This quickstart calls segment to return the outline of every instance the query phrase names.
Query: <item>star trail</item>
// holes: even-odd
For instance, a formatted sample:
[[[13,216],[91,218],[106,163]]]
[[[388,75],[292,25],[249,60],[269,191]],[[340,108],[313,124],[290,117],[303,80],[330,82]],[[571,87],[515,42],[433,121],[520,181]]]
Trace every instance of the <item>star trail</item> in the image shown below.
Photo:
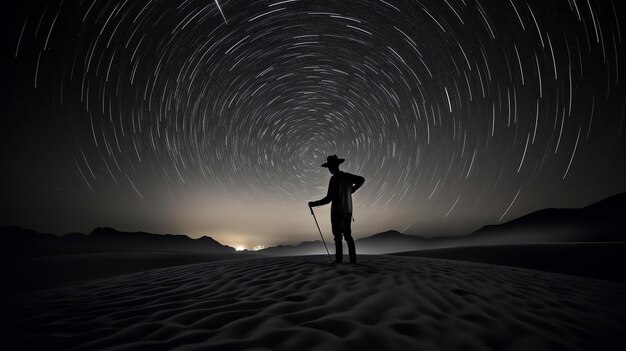
[[[305,202],[324,196],[330,175],[321,165],[331,153],[345,159],[342,169],[366,177],[365,185],[354,197],[356,238],[390,229],[427,236],[463,234],[487,224],[496,224],[545,207],[579,207],[626,189],[624,121],[626,106],[624,39],[625,4],[616,0],[525,1],[521,0],[360,1],[95,1],[46,1],[13,7],[5,23],[3,67],[8,68],[3,107],[3,208],[2,222],[55,232],[88,231],[100,224],[124,230],[209,235],[226,244],[248,248],[316,239],[316,229]],[[328,208],[319,208],[319,217],[329,234]]]

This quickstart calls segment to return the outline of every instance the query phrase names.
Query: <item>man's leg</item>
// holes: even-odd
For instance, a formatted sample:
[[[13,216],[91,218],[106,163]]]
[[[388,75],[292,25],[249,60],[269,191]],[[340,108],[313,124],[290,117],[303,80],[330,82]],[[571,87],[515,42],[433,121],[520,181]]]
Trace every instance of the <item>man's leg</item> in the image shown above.
[[[343,236],[347,243],[348,249],[349,251],[350,263],[356,263],[356,255],[355,244],[353,239],[351,235],[351,224],[352,214],[348,212],[343,219],[343,226],[342,230],[343,232]]]
[[[334,238],[336,254],[335,263],[341,263],[343,258],[342,231],[342,220],[341,216],[333,213],[331,213],[331,221],[332,231]]]

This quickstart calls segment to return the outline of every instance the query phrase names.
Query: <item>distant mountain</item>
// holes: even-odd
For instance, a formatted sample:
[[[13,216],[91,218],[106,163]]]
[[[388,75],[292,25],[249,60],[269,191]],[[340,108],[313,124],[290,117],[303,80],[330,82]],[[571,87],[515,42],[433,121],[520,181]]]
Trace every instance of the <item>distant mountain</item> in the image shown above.
[[[89,234],[89,239],[98,244],[99,247],[121,248],[126,250],[131,249],[179,251],[208,252],[235,252],[234,248],[223,245],[210,237],[204,236],[197,239],[192,239],[185,235],[165,234],[154,234],[143,232],[121,232],[109,227],[98,227]]]
[[[389,231],[356,240],[357,252],[363,254],[378,254],[429,249],[464,246],[522,244],[553,242],[626,242],[626,193],[621,193],[580,209],[546,209],[534,212],[502,224],[486,226],[468,235],[453,237],[426,238]],[[90,234],[72,233],[61,236],[36,232],[14,226],[0,227],[0,246],[6,254],[40,255],[54,253],[96,251],[148,250],[204,252],[235,252],[234,248],[223,245],[208,236],[193,240],[185,235],[155,234],[140,232],[122,232],[106,227],[94,229]],[[279,256],[288,255],[326,254],[322,241],[309,241],[294,246],[284,245],[263,249],[256,253]],[[326,242],[330,251],[334,253],[334,243],[331,235],[326,234]]]
[[[306,255],[313,254],[325,254],[326,252],[322,241],[311,241],[303,242],[297,245],[280,245],[273,247],[269,247],[255,252],[260,253],[265,255],[280,256]],[[331,238],[330,241],[326,240],[326,245],[328,245],[329,250],[334,247],[334,243]]]
[[[436,238],[430,239],[404,234],[394,230],[376,234],[368,237],[355,240],[355,245],[359,254],[380,254],[407,251],[411,251],[420,249],[441,247],[451,238]],[[305,242],[297,245],[281,245],[267,248],[257,251],[257,253],[274,256],[290,256],[297,255],[326,254],[322,240]],[[326,243],[331,254],[334,254],[334,243],[332,236],[326,235]],[[347,249],[344,242],[344,252],[347,253]]]
[[[394,230],[392,230],[356,240],[355,244],[359,253],[368,254],[376,254],[382,252],[388,253],[393,252],[406,251],[408,247],[425,247],[431,245],[432,239],[403,234]]]
[[[502,244],[552,242],[626,242],[626,193],[621,193],[579,209],[556,209],[552,208],[536,211],[503,224],[486,226],[467,236],[465,240],[475,241],[477,245],[485,242],[489,244]]]
[[[162,234],[155,234],[143,232],[122,232],[106,227],[99,227],[95,229],[88,235],[77,233],[72,233],[60,236],[44,233],[39,233],[35,231],[14,226],[0,227],[0,244],[8,254],[25,255],[36,255],[81,252],[143,250],[176,251],[222,253],[235,251],[233,247],[226,246],[207,236],[196,239],[192,239],[184,235]]]
[[[580,209],[546,209],[534,212],[502,224],[486,226],[468,235],[451,237],[426,238],[404,234],[392,230],[356,240],[357,252],[363,254],[379,254],[418,250],[465,246],[520,244],[555,242],[626,242],[626,193],[621,193]],[[326,253],[321,241],[303,243],[295,246],[283,246],[271,247],[257,252],[269,255],[291,255],[322,254]],[[329,250],[334,253],[334,243],[331,236],[327,235]]]

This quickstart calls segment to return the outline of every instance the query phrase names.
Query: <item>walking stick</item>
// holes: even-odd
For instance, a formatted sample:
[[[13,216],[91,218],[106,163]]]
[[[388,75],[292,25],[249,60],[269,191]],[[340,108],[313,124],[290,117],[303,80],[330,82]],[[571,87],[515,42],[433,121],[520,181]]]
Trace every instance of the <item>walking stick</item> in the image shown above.
[[[326,250],[330,261],[331,261],[332,264],[333,262],[326,244],[320,228],[312,207],[310,207],[311,213],[313,216],[319,232]]]

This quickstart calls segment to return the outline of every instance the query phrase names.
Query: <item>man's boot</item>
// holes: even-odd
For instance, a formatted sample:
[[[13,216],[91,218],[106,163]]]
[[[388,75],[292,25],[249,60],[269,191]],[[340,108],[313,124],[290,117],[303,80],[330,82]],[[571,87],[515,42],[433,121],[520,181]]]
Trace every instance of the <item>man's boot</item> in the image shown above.
[[[351,236],[350,239],[346,239],[349,252],[350,263],[356,263],[356,253],[354,240],[353,240]]]
[[[336,239],[335,243],[336,253],[336,257],[334,263],[341,263],[343,258],[343,246],[341,241],[340,239],[338,243]]]

